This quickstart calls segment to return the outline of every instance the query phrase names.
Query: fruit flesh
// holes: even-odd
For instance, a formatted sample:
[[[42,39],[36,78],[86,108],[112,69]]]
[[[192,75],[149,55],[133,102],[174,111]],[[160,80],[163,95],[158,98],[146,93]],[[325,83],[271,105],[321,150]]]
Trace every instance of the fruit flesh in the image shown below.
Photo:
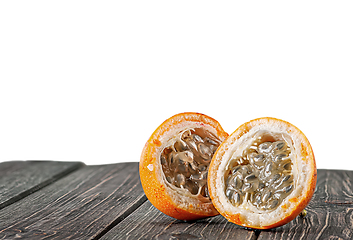
[[[161,155],[164,149],[174,144],[177,138],[178,134],[188,129],[193,129],[200,128],[205,129],[223,141],[229,136],[222,128],[220,124],[214,119],[204,114],[191,112],[186,112],[177,114],[167,119],[160,125],[154,131],[146,143],[141,154],[139,169],[140,174],[141,184],[146,195],[150,202],[160,211],[169,216],[177,219],[189,221],[207,217],[214,216],[219,214],[209,199],[199,195],[193,195],[186,189],[179,188],[173,185],[168,182],[162,168]]]
[[[171,139],[169,143],[162,151],[160,157],[160,161],[166,182],[169,187],[174,188],[182,189],[185,195],[192,195],[203,201],[210,201],[207,185],[207,180],[208,168],[213,155],[221,142],[217,137],[205,129],[201,128],[193,128],[191,129],[187,129],[179,133],[175,138]]]
[[[248,147],[244,149],[241,155],[230,160],[230,164],[225,172],[225,195],[233,206],[240,206],[248,202],[260,210],[271,211],[277,208],[281,203],[294,189],[294,179],[292,169],[291,151],[290,146],[285,139],[279,136],[274,139],[274,133],[268,132],[266,133],[261,133]]]
[[[317,176],[315,158],[310,143],[302,131],[288,122],[279,119],[267,117],[252,120],[243,124],[239,127],[220,145],[215,154],[210,165],[208,178],[209,190],[212,202],[219,213],[223,215],[227,220],[236,224],[247,227],[261,229],[267,229],[277,227],[286,224],[295,218],[308,204],[314,193]],[[264,142],[268,142],[285,141],[290,149],[290,158],[292,162],[291,169],[293,177],[293,189],[289,195],[276,207],[272,210],[262,210],[254,205],[249,201],[245,201],[237,207],[233,205],[226,195],[226,173],[234,163],[230,160],[236,159],[243,154],[243,151],[250,147],[255,140],[262,135],[267,135],[274,139],[263,139]]]

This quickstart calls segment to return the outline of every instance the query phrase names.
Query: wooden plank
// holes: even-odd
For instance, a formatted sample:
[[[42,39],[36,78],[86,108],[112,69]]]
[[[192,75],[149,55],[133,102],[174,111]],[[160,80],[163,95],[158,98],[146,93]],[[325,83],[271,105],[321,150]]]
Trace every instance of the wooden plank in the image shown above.
[[[11,161],[0,163],[0,209],[1,209],[15,202],[59,179],[84,166],[84,164],[80,162],[65,162],[43,161]]]
[[[314,202],[318,204],[322,204],[322,202],[332,204],[336,203],[339,204],[353,204],[353,171],[333,170],[318,170],[317,188],[315,194]]]
[[[14,175],[21,179],[21,164],[0,163],[0,196],[6,196],[3,191],[11,193],[9,185],[2,183],[2,179],[7,179],[8,184],[15,182],[14,187],[21,187],[21,183],[33,187],[35,192],[23,199],[13,203],[0,210],[0,239],[28,238],[33,239],[128,239],[291,239],[353,239],[353,193],[352,185],[353,171],[325,170],[319,170],[317,189],[312,200],[307,208],[308,214],[304,219],[299,217],[287,225],[271,230],[258,231],[243,228],[228,222],[221,216],[190,222],[185,222],[173,219],[163,214],[153,207],[144,195],[139,181],[138,170],[138,163],[128,163],[100,166],[88,166],[58,180],[50,180],[46,183],[46,187],[39,190],[34,187],[51,178],[50,175],[43,176],[47,168],[55,169],[55,164],[50,167],[40,167],[43,162],[33,169],[34,173],[29,174],[26,181],[18,180]],[[37,181],[38,176],[43,180]]]
[[[337,239],[353,239],[353,195],[351,181],[353,178],[353,172],[349,171],[337,171],[319,170],[317,189],[312,200],[307,208],[308,214],[305,218],[298,217],[287,225],[274,229],[261,231],[242,228],[234,224],[228,222],[221,216],[201,220],[193,222],[184,222],[173,219],[163,214],[153,207],[149,201],[146,202],[139,208],[105,235],[101,238],[106,240],[111,239],[263,239]]]
[[[100,239],[102,240],[125,239],[188,239],[210,239],[214,240],[221,239],[247,239],[251,240],[256,239],[256,231],[243,228],[229,222],[220,215],[215,217],[203,219],[196,221],[188,222],[177,220],[165,215],[158,210],[147,200],[145,203]]]
[[[318,173],[317,189],[311,201],[306,209],[308,215],[304,218],[298,217],[294,220],[286,225],[278,228],[266,231],[261,231],[258,240],[273,239],[279,240],[282,239],[294,239],[302,240],[306,239],[310,240],[319,239],[353,239],[353,194],[352,189],[353,171],[328,170],[319,170]]]
[[[38,239],[91,239],[98,238],[118,223],[144,202],[146,198],[140,185],[138,170],[138,163],[122,163],[118,164],[97,166],[88,166],[79,170],[32,194],[26,198],[11,205],[5,208],[0,211],[0,239],[13,239],[17,238]]]

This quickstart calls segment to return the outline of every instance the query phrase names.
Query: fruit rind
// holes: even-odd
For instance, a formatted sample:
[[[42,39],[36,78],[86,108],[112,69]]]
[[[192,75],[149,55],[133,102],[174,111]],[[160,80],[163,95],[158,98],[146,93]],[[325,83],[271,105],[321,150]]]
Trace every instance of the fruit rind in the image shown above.
[[[266,229],[276,227],[284,224],[295,218],[305,207],[309,202],[314,192],[316,181],[316,169],[314,155],[309,141],[301,131],[293,125],[285,121],[273,118],[262,118],[255,119],[242,125],[221,144],[214,155],[209,168],[209,189],[211,198],[217,210],[230,221],[243,226],[261,229]],[[254,212],[249,209],[238,208],[233,206],[226,198],[224,192],[224,172],[228,161],[235,151],[241,151],[243,146],[254,134],[261,130],[279,133],[288,134],[291,138],[295,152],[295,166],[297,186],[289,196],[274,211],[270,211],[259,213]]]
[[[193,198],[185,196],[180,196],[179,194],[175,194],[171,188],[167,186],[159,159],[161,152],[170,138],[172,138],[179,132],[188,128],[202,127],[213,133],[223,141],[228,135],[217,121],[206,115],[198,113],[192,113],[188,112],[175,115],[162,123],[153,133],[145,145],[141,155],[139,171],[140,171],[141,184],[147,197],[156,208],[168,215],[177,219],[184,220],[193,220],[206,217],[218,215],[219,214],[213,206],[211,202],[205,203],[198,201]]]

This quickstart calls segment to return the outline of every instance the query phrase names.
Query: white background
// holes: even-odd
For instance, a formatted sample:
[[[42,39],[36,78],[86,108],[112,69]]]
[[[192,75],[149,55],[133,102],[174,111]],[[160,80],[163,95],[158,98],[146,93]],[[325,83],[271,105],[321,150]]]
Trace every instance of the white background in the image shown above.
[[[0,161],[19,160],[45,160],[82,161],[88,164],[101,164],[131,161],[139,161],[141,150],[154,129],[166,119],[177,113],[188,111],[200,112],[217,119],[228,133],[232,133],[239,125],[254,118],[266,116],[281,118],[294,124],[304,132],[313,146],[318,168],[343,169],[353,170],[352,143],[352,122],[353,38],[353,4],[349,1],[245,1],[241,2],[203,1],[0,1]]]

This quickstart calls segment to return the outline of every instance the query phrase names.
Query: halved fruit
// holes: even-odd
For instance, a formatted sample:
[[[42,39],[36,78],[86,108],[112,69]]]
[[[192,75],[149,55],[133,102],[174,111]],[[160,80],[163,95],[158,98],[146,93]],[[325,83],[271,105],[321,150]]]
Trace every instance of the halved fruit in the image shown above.
[[[232,222],[239,225],[252,228],[265,229],[277,227],[287,223],[295,218],[308,204],[315,190],[317,170],[311,145],[306,137],[297,127],[283,120],[272,118],[259,118],[243,124],[222,143],[215,154],[209,168],[208,183],[210,195],[213,203],[219,213]]]
[[[147,197],[154,206],[165,214],[180,220],[191,220],[218,215],[218,213],[212,204],[208,192],[207,182],[208,168],[213,155],[217,148],[228,135],[217,121],[212,118],[202,114],[189,112],[178,114],[164,121],[153,133],[145,145],[141,156],[139,169],[142,186]]]

